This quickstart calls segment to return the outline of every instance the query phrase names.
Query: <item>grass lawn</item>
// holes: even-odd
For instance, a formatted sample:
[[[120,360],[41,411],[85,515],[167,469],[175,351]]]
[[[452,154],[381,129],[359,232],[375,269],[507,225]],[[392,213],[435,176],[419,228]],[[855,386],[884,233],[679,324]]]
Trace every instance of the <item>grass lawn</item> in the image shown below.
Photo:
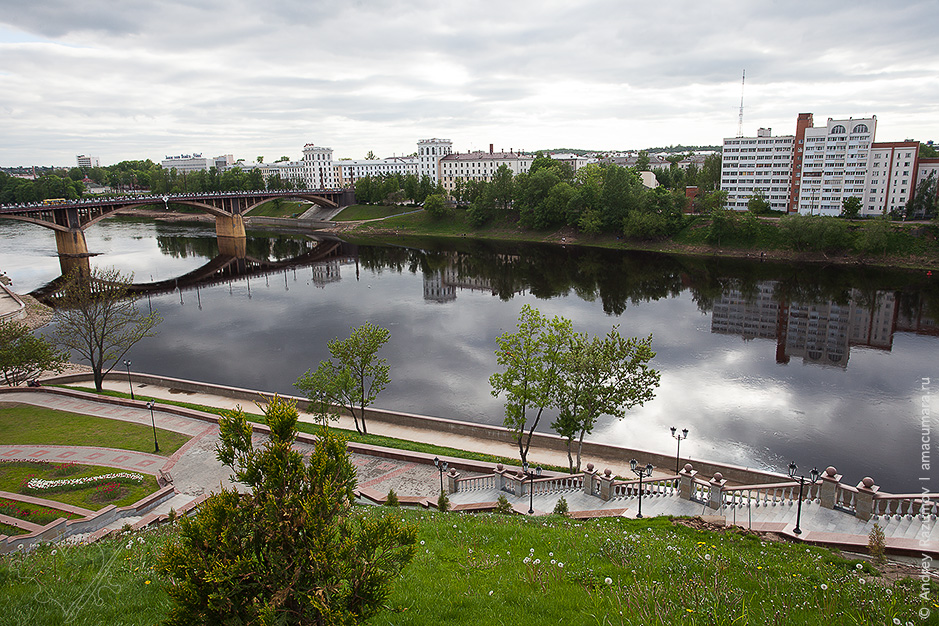
[[[537,626],[545,624],[743,625],[923,624],[937,621],[919,619],[921,609],[937,615],[939,586],[930,582],[923,590],[915,579],[887,580],[868,564],[845,559],[825,549],[775,542],[739,531],[711,532],[673,523],[669,519],[635,520],[612,518],[580,522],[556,516],[534,518],[489,514],[473,515],[363,507],[356,514],[370,517],[391,514],[417,525],[417,555],[396,582],[384,610],[368,623],[376,625],[475,625]],[[170,605],[163,587],[169,583],[156,568],[158,556],[166,543],[176,540],[174,527],[167,527],[84,546],[44,546],[32,553],[0,556],[0,579],[4,586],[4,624],[157,624],[165,617]],[[96,602],[86,601],[97,579],[108,583],[94,588]]]
[[[0,462],[0,490],[21,494],[24,482],[31,477],[53,480],[63,478],[79,478],[125,471],[109,467],[85,465],[77,465],[77,471],[65,477],[57,475],[54,464],[38,462]],[[132,504],[158,489],[156,479],[152,476],[143,473],[144,479],[142,484],[130,484],[122,485],[120,498],[107,501],[95,501],[96,485],[77,490],[46,493],[31,493],[32,496],[94,510],[98,510],[110,504],[120,507]]]
[[[309,208],[309,204],[305,202],[291,201],[287,201],[274,199],[264,203],[256,207],[246,214],[250,216],[281,217],[290,217],[296,214],[301,214]]]
[[[7,444],[30,444],[96,446],[152,453],[154,448],[152,427],[113,419],[89,416],[24,404],[12,403],[0,403],[0,442]],[[186,435],[157,428],[157,436],[161,455],[170,456],[190,439]]]
[[[79,517],[78,515],[72,514],[56,509],[39,505],[30,504],[5,498],[0,498],[0,513],[18,519],[41,525],[45,525],[61,517],[72,519]]]
[[[373,205],[350,205],[344,209],[332,219],[335,221],[354,221],[384,218],[421,209],[416,207]]]

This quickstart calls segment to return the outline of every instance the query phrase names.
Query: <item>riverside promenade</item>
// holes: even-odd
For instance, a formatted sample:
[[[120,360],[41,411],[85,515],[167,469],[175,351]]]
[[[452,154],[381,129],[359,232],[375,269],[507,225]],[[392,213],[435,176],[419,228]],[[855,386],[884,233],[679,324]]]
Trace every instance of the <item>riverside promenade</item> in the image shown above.
[[[866,521],[845,512],[824,508],[812,501],[803,501],[800,536],[793,532],[798,511],[792,500],[715,509],[667,490],[652,494],[645,491],[641,502],[642,516],[701,516],[712,522],[777,534],[788,539],[828,545],[862,552],[866,551],[867,536],[876,521],[883,528],[890,552],[912,556],[926,553],[939,558],[939,530],[933,515],[884,515]],[[173,500],[177,510],[183,501],[193,501],[229,483],[230,472],[215,459],[215,445],[219,439],[216,416],[159,404],[164,399],[228,409],[240,406],[250,413],[261,413],[250,398],[261,401],[266,394],[242,390],[236,395],[212,386],[169,380],[167,384],[154,384],[160,378],[131,373],[136,394],[157,401],[153,416],[157,427],[187,434],[193,438],[157,469],[170,473],[178,494]],[[403,503],[427,505],[436,501],[441,477],[433,463],[433,455],[350,443],[350,455],[358,473],[358,489],[364,501],[380,501],[393,488]],[[485,510],[493,507],[499,496],[504,494],[517,513],[527,514],[531,506],[535,515],[549,514],[563,496],[573,517],[620,516],[638,518],[640,503],[636,494],[603,500],[578,488],[519,496],[489,487],[461,489],[449,496],[456,510]],[[0,390],[0,402],[18,402],[150,425],[150,414],[144,402],[100,397],[76,391],[57,392],[50,388]],[[512,458],[517,456],[514,445],[488,437],[470,436],[435,424],[434,418],[424,418],[430,420],[425,428],[373,419],[369,421],[369,433]],[[0,445],[0,457],[56,458],[55,453],[72,452],[69,459],[78,461],[87,449],[61,450],[48,446],[25,447]],[[444,458],[462,479],[490,476],[495,469],[492,464],[465,460],[456,454]],[[584,460],[623,476],[629,475],[627,460],[634,451],[623,450],[606,458],[594,456]],[[566,467],[568,459],[563,451],[532,447],[531,463]],[[104,388],[127,392],[127,376],[110,376]],[[352,418],[340,417],[337,427],[353,430]],[[134,456],[126,462],[134,465],[135,454],[113,450],[118,456]],[[315,421],[311,414],[300,413],[302,421]],[[154,455],[140,455],[138,461],[152,461]],[[89,381],[75,381],[74,386],[89,387]],[[651,480],[671,473],[657,470]],[[789,478],[778,474],[775,481],[762,482],[785,482]],[[297,447],[303,452],[310,445],[301,441]],[[99,455],[93,462],[108,466]],[[50,456],[35,455],[43,449]],[[157,463],[148,464],[154,474]],[[516,472],[518,468],[506,467],[506,471]],[[443,476],[445,489],[450,478]]]

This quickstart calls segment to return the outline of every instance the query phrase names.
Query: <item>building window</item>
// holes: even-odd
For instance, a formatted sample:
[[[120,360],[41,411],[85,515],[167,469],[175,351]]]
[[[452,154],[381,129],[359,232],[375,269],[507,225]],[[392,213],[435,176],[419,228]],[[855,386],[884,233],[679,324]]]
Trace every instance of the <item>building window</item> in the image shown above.
[[[859,124],[854,127],[854,128],[852,132],[855,133],[865,133],[869,132],[868,126],[865,124]]]
[[[840,125],[833,126],[830,132],[832,134],[845,134],[846,130],[844,126]]]

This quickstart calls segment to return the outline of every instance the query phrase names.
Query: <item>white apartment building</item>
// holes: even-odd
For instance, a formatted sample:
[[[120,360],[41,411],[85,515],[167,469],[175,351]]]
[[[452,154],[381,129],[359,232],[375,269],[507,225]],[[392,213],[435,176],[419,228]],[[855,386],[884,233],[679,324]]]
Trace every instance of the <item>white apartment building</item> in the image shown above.
[[[366,160],[340,160],[334,164],[337,171],[338,185],[345,187],[353,185],[357,179],[367,176],[373,177],[394,174],[406,175],[411,174],[417,176],[419,172],[419,164],[418,157],[391,157],[393,158]]]
[[[853,196],[864,199],[865,181],[878,119],[874,116],[868,118],[829,119],[824,127],[814,127],[811,114],[801,114],[800,121],[807,120],[807,124],[801,125],[797,123],[796,150],[802,152],[801,170],[793,173],[794,184],[789,210],[805,214],[838,216],[841,212],[843,200]]]
[[[82,168],[87,168],[100,167],[100,161],[99,157],[82,155],[76,155],[77,167]]]
[[[440,182],[449,194],[454,190],[457,178],[466,181],[472,180],[491,181],[493,176],[500,166],[504,164],[516,175],[526,173],[530,170],[534,157],[513,152],[494,152],[490,146],[490,152],[477,151],[464,153],[451,153],[439,160]]]
[[[548,155],[551,159],[569,164],[574,172],[583,167],[589,163],[596,163],[597,159],[592,159],[587,157],[569,153],[559,153],[553,154],[549,153]]]
[[[419,167],[418,176],[428,175],[435,186],[438,183],[440,178],[439,161],[443,158],[452,153],[452,141],[448,139],[431,138],[418,141],[418,161]]]
[[[332,189],[339,187],[332,160],[333,149],[315,146],[311,143],[304,145],[302,158],[303,174],[302,181],[307,188]]]
[[[728,194],[726,207],[737,210],[745,210],[749,200],[756,190],[761,190],[773,210],[786,211],[789,200],[789,188],[791,175],[794,135],[772,137],[772,131],[768,128],[760,128],[756,137],[746,137],[724,138],[720,188]]]
[[[862,215],[877,215],[905,207],[912,196],[916,186],[919,149],[919,142],[907,141],[905,142],[883,143],[873,144],[867,170],[865,190],[864,196],[857,195],[863,199]]]
[[[175,168],[178,173],[197,171],[208,171],[215,162],[213,158],[210,164],[210,159],[203,157],[201,153],[195,153],[191,155],[187,154],[172,156],[166,156],[161,162],[161,167],[165,170],[170,170]]]

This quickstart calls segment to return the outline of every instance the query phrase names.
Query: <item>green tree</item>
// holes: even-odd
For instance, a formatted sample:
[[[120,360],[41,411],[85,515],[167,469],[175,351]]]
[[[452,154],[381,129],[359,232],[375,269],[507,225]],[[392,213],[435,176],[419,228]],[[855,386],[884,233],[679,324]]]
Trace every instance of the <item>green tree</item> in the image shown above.
[[[557,316],[549,320],[533,307],[525,305],[520,312],[515,332],[507,332],[497,338],[498,347],[495,353],[498,364],[504,368],[503,372],[494,374],[489,378],[493,397],[505,393],[505,409],[504,426],[513,432],[522,464],[526,463],[533,433],[545,409],[552,405],[552,396],[561,364],[561,356],[573,332],[571,321]]]
[[[36,378],[44,372],[49,371],[61,372],[68,357],[68,353],[57,352],[54,347],[40,337],[33,335],[25,324],[15,321],[0,321],[0,370],[7,385],[16,386],[26,381]]]
[[[160,559],[160,568],[174,582],[166,590],[174,603],[167,624],[281,624],[350,625],[362,623],[379,612],[389,597],[392,581],[415,556],[416,527],[399,521],[393,513],[362,515],[354,509],[355,468],[347,456],[345,441],[327,429],[319,430],[308,464],[301,453],[291,448],[297,435],[297,405],[275,396],[263,410],[271,434],[263,447],[255,448],[251,428],[240,408],[221,418],[217,458],[234,471],[233,479],[251,489],[246,493],[224,488],[205,501],[194,518],[181,518],[178,542],[167,545]]]
[[[747,203],[748,210],[755,215],[763,215],[769,213],[772,209],[770,202],[766,198],[765,194],[762,189],[755,188]]]
[[[720,154],[711,154],[706,157],[701,168],[696,177],[697,185],[701,191],[707,193],[719,189],[720,182],[722,158]]]
[[[436,219],[441,219],[449,215],[450,211],[445,199],[442,195],[436,194],[431,194],[424,200],[424,209],[431,218]]]
[[[75,271],[68,276],[61,295],[56,298],[54,341],[70,350],[91,366],[96,390],[101,392],[103,379],[133,346],[144,338],[156,335],[156,327],[163,319],[156,311],[144,316],[128,292],[133,277],[123,275],[115,268],[94,268],[88,276]]]
[[[490,184],[492,191],[492,196],[499,208],[504,210],[509,208],[511,204],[514,192],[514,183],[512,171],[507,165],[503,164],[498,167],[495,173]]]
[[[659,385],[660,374],[647,365],[656,354],[651,348],[651,335],[644,339],[622,337],[615,326],[606,337],[589,339],[585,334],[575,334],[570,337],[567,348],[562,354],[557,383],[553,389],[553,403],[559,412],[558,417],[552,424],[552,428],[567,441],[567,450],[571,474],[580,471],[584,436],[592,432],[598,418],[604,414],[620,419],[624,418],[628,409],[642,405],[654,397],[654,389]],[[575,437],[578,441],[575,466],[572,450]]]
[[[842,202],[842,208],[841,217],[852,219],[856,218],[859,216],[862,205],[861,199],[855,196],[849,196],[851,197],[844,198]]]
[[[372,150],[369,150],[365,157],[366,160],[377,160],[378,158]]]
[[[635,167],[637,171],[648,171],[650,168],[650,159],[648,153],[645,151],[640,151],[637,157],[636,165]]]
[[[937,216],[937,208],[939,208],[939,180],[937,180],[936,172],[932,171],[929,175],[918,183],[912,196],[905,207],[905,217],[908,219],[931,219]]]
[[[326,399],[332,404],[343,406],[353,418],[358,433],[367,433],[365,412],[390,381],[387,361],[376,355],[391,336],[388,330],[367,322],[352,330],[350,337],[344,340],[335,339],[327,344],[332,359],[321,361],[316,371],[308,370],[296,381],[295,386],[306,394],[311,400],[321,403]]]

